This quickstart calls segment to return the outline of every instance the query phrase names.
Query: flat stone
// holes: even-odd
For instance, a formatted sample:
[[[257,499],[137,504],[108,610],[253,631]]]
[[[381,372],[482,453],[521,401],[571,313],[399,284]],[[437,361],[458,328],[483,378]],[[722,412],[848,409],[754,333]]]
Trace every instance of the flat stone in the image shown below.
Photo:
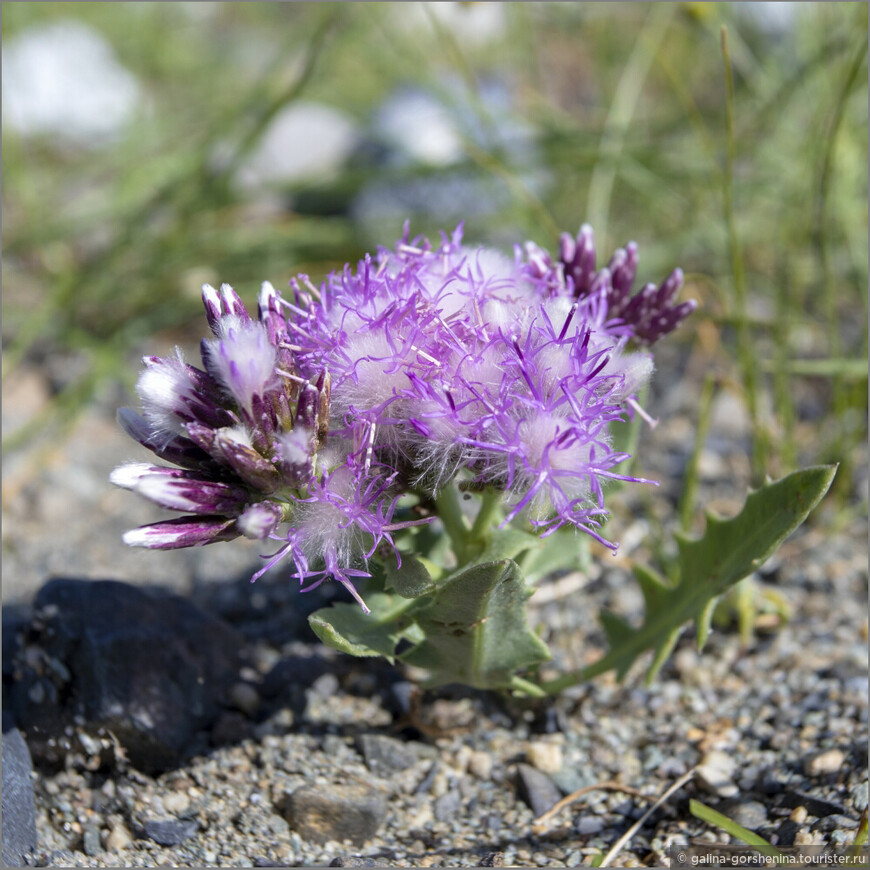
[[[74,724],[91,734],[112,732],[134,766],[146,772],[158,772],[179,764],[189,740],[199,731],[211,725],[226,699],[227,688],[237,680],[242,638],[226,624],[177,595],[151,593],[121,582],[57,579],[45,584],[36,597],[33,619],[15,665],[20,675],[9,694],[15,719],[26,734],[35,757],[52,764],[63,761],[69,742],[66,735]]]
[[[521,763],[517,765],[519,793],[521,797],[537,816],[542,815],[561,799],[562,795],[559,789],[551,779],[544,773],[529,765]]]
[[[440,796],[435,800],[433,810],[434,816],[437,821],[443,822],[448,821],[458,814],[461,808],[461,796],[458,790],[453,789]]]
[[[90,857],[94,857],[100,854],[104,851],[100,838],[100,831],[96,826],[90,825],[83,830],[83,847],[85,854]]]
[[[147,837],[160,845],[167,846],[177,845],[194,835],[198,830],[198,822],[194,819],[187,820],[169,819],[167,820],[155,820],[144,822],[144,832]]]
[[[414,764],[417,759],[414,751],[403,742],[392,737],[374,734],[361,734],[357,739],[356,744],[368,767],[375,775],[386,778],[398,771],[406,769]]]
[[[37,846],[37,838],[31,756],[25,741],[18,728],[10,728],[2,734],[2,863],[4,867],[24,866]]]
[[[576,830],[579,835],[584,836],[590,836],[600,833],[604,826],[604,821],[601,817],[588,815],[585,815],[580,817],[576,824]]]
[[[758,801],[749,800],[735,803],[722,810],[731,820],[748,829],[755,830],[764,826],[768,821],[768,811],[764,804]]]
[[[302,786],[289,795],[283,808],[285,817],[292,828],[303,838],[314,843],[349,840],[360,846],[375,835],[385,819],[387,810],[386,802],[380,792],[361,784],[327,786]]]

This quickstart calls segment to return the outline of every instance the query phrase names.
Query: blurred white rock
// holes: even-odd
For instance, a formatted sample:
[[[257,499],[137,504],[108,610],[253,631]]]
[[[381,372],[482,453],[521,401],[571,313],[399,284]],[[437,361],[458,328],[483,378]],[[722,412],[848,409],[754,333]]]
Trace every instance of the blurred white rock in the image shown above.
[[[134,75],[119,63],[111,46],[98,32],[80,21],[63,20],[25,30],[4,44],[2,56],[2,123],[24,136],[47,136],[57,145],[98,148],[115,141],[143,105],[142,88]]]
[[[278,113],[235,173],[234,182],[239,190],[250,192],[286,183],[327,178],[341,169],[359,142],[358,125],[350,115],[324,104],[312,102],[298,102],[287,107]]]
[[[784,36],[793,30],[798,17],[806,11],[803,7],[809,4],[787,0],[778,0],[771,2],[739,2],[734,4],[735,11],[739,16],[751,21],[766,35],[772,37]]]
[[[397,23],[406,30],[434,30],[432,18],[436,19],[437,23],[447,29],[456,40],[468,46],[482,46],[496,41],[503,37],[506,31],[506,25],[504,4],[499,2],[454,2],[409,2],[392,4],[390,13],[396,16]]]
[[[473,142],[475,146],[486,151],[499,151],[510,164],[521,166],[533,165],[538,159],[534,129],[519,116],[507,83],[500,79],[486,78],[479,80],[475,94],[470,96],[467,85],[449,76],[441,84],[450,96],[442,98],[429,91],[416,87],[401,87],[384,100],[373,114],[370,135],[388,148],[388,162],[400,165],[410,162],[435,167],[443,167],[461,162],[466,157],[463,141]]]
[[[383,143],[419,163],[432,166],[446,166],[460,161],[464,153],[462,138],[455,119],[448,108],[425,91],[404,87],[386,99],[376,111],[373,123],[375,134]]]

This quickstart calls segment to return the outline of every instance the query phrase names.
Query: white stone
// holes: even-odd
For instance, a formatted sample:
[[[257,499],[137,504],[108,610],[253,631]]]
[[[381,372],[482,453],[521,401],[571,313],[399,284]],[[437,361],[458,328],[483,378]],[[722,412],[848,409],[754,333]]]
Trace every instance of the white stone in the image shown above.
[[[558,773],[563,767],[563,756],[561,747],[551,742],[541,741],[536,741],[529,744],[526,753],[527,759],[532,766],[545,773],[551,774]]]
[[[336,108],[313,102],[299,102],[290,105],[277,114],[237,171],[234,180],[239,189],[250,191],[284,183],[322,179],[335,173],[341,168],[358,143],[357,124],[350,116]]]
[[[142,107],[142,92],[137,78],[119,63],[111,46],[99,33],[81,22],[65,20],[28,29],[5,43],[2,58],[2,116],[4,125],[26,136],[42,135],[51,137],[51,141],[83,147],[101,147],[115,140]]]

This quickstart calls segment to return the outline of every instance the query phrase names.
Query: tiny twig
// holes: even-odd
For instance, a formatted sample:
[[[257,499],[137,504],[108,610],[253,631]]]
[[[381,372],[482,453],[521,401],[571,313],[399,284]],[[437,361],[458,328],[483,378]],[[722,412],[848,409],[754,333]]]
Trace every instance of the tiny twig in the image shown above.
[[[669,787],[653,805],[625,832],[604,857],[598,866],[605,867],[609,864],[655,811],[668,800],[670,796],[693,778],[696,769],[692,768],[691,770]]]
[[[547,811],[534,820],[532,829],[535,834],[542,834],[546,828],[546,824],[553,816],[557,814],[565,807],[575,802],[588,793],[600,790],[623,792],[638,797],[645,797],[640,791],[630,786],[626,786],[611,780],[583,787],[563,798]]]

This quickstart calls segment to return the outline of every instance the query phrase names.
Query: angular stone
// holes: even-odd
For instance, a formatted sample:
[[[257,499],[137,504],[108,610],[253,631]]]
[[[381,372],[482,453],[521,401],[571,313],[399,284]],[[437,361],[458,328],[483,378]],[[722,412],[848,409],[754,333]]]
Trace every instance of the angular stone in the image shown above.
[[[522,798],[538,817],[546,812],[562,798],[561,792],[555,784],[546,774],[527,764],[517,764],[519,793]]]
[[[328,786],[302,786],[288,796],[283,808],[288,823],[302,837],[312,843],[349,840],[355,845],[360,845],[374,837],[386,817],[387,806],[381,793],[362,784],[348,784]]]
[[[458,814],[461,808],[461,796],[458,790],[453,789],[447,792],[436,799],[434,804],[433,811],[435,819],[440,822],[448,821]]]
[[[2,734],[2,863],[4,867],[24,866],[37,846],[37,837],[31,760],[27,745],[18,728],[11,728]]]
[[[357,747],[363,757],[368,768],[377,776],[388,778],[394,773],[412,766],[417,761],[415,752],[403,742],[392,737],[374,734],[360,734],[357,739]]]
[[[144,827],[145,836],[159,844],[167,847],[177,845],[197,833],[198,823],[195,819],[187,820],[170,819],[166,820],[154,820],[145,822]]]
[[[164,770],[178,763],[195,733],[211,724],[225,700],[227,688],[238,679],[239,655],[244,640],[229,626],[177,595],[152,593],[120,582],[58,579],[46,583],[35,600],[34,616],[14,665],[17,677],[10,694],[15,719],[27,735],[35,756],[48,763],[61,763],[68,748],[65,734],[73,723],[92,733],[111,732],[119,741],[132,764],[148,773]]]

